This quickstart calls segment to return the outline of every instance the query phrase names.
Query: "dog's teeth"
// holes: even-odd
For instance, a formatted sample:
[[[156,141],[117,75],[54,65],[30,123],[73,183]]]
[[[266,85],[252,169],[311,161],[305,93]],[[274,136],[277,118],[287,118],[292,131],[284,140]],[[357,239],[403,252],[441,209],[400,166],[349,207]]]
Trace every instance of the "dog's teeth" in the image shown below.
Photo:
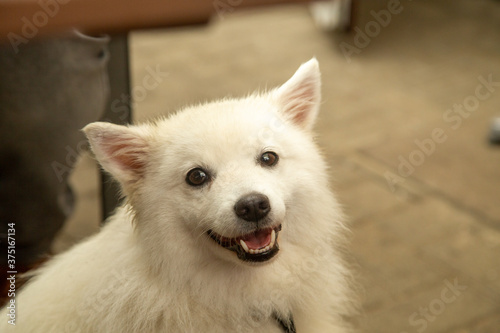
[[[261,249],[255,250],[249,250],[254,252],[249,252],[252,253],[258,254],[263,253],[270,250],[271,248],[271,246],[269,245]]]
[[[245,242],[241,239],[240,240],[240,244],[242,248],[243,248],[245,252],[249,253],[249,251],[248,247]]]
[[[271,235],[271,242],[269,246],[271,249],[274,245],[276,240],[276,234],[274,229],[273,228]]]

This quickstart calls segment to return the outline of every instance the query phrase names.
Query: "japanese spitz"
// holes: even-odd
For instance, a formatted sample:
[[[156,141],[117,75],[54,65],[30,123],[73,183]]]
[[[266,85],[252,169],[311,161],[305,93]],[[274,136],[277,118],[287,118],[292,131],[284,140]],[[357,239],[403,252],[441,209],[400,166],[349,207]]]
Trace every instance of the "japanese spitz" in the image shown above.
[[[265,93],[257,93],[241,99],[226,99],[185,109],[169,117],[150,123],[129,127],[99,122],[88,125],[84,129],[97,160],[121,185],[126,202],[109,220],[100,233],[55,258],[42,268],[16,298],[15,326],[8,323],[12,311],[5,307],[2,312],[0,330],[4,332],[9,328],[22,332],[194,332],[266,332],[333,333],[350,331],[344,319],[352,309],[349,272],[342,258],[345,230],[339,206],[329,189],[325,163],[314,142],[312,130],[320,104],[320,71],[315,58],[300,67],[290,80],[280,87]]]

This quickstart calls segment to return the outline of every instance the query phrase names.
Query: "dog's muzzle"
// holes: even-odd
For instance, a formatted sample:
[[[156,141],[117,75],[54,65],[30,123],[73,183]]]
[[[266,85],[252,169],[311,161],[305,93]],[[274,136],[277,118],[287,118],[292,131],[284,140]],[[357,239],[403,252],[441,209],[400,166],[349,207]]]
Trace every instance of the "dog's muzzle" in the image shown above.
[[[278,239],[278,235],[281,230],[281,224],[279,226],[272,228],[259,229],[251,233],[233,238],[224,237],[210,230],[207,232],[211,239],[224,248],[235,252],[240,260],[251,262],[264,262],[269,260],[277,254],[279,250]]]
[[[279,250],[278,241],[278,235],[281,230],[281,225],[273,227],[259,227],[259,223],[266,219],[271,209],[271,205],[268,197],[262,193],[254,192],[250,192],[239,199],[233,207],[236,217],[244,223],[251,224],[255,230],[249,233],[233,238],[226,237],[209,230],[208,235],[223,248],[236,252],[238,258],[244,261],[255,262],[263,262],[269,260],[277,254]]]

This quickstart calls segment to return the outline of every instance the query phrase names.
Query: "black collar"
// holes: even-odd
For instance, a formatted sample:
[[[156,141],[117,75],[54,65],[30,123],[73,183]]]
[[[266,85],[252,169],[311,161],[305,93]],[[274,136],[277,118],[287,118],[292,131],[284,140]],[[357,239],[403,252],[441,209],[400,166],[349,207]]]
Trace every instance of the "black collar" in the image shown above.
[[[282,328],[285,333],[296,333],[296,331],[292,315],[290,313],[289,320],[287,321],[285,321],[276,314],[273,315],[275,319]]]

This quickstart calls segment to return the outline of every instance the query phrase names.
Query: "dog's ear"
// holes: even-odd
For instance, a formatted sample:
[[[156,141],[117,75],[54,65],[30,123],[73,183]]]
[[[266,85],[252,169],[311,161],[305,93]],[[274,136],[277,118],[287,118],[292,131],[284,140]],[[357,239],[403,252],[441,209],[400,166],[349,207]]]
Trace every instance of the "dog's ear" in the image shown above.
[[[101,122],[96,122],[88,125],[83,129],[90,143],[93,152],[103,168],[115,177],[121,184],[126,194],[133,189],[134,185],[143,177],[145,170],[150,147],[144,131],[138,126],[130,126],[130,127]]]
[[[319,110],[321,95],[321,82],[318,62],[314,57],[311,60],[301,65],[294,75],[284,84],[272,92],[272,96],[277,103],[280,110],[286,117],[299,126],[307,130],[311,130],[315,121]]]

